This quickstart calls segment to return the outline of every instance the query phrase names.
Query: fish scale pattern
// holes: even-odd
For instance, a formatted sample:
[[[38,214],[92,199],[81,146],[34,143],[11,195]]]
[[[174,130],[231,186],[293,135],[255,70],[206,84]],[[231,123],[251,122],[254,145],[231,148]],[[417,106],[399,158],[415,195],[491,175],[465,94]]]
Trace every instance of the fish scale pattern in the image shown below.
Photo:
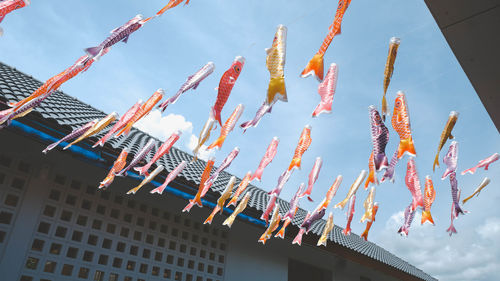
[[[60,91],[56,92],[35,109],[44,119],[53,120],[62,126],[67,126],[73,129],[93,120],[105,117],[105,113],[86,104]],[[394,268],[423,280],[437,280],[428,274],[373,243],[365,241],[355,233],[348,236],[343,236],[341,227],[335,225],[328,238],[332,242],[357,252]],[[38,88],[42,83],[34,78],[0,62],[0,103],[17,101],[28,96]],[[105,144],[117,150],[117,156],[120,149],[127,147],[131,150],[129,154],[135,154],[153,137],[133,127],[128,137],[112,138]],[[167,172],[172,171],[183,159],[189,163],[193,159],[191,155],[173,146],[169,153],[160,159],[159,163],[166,167]],[[207,162],[199,160],[185,167],[179,176],[192,183],[196,189],[199,184],[201,175]],[[267,192],[249,183],[246,192],[252,192],[252,197],[247,205],[259,211],[265,211],[269,197]],[[226,172],[222,172],[212,187],[213,192],[222,193],[232,174]],[[319,220],[312,225],[309,235],[313,234],[320,236],[326,222],[325,220]],[[307,213],[304,209],[299,209],[291,225],[300,226]],[[279,198],[277,202],[280,206],[280,213],[287,213],[290,203]],[[92,145],[115,123],[113,123],[106,129],[86,142]],[[146,158],[150,160],[159,147],[160,140],[156,139],[158,143]],[[238,177],[236,185],[240,182]]]

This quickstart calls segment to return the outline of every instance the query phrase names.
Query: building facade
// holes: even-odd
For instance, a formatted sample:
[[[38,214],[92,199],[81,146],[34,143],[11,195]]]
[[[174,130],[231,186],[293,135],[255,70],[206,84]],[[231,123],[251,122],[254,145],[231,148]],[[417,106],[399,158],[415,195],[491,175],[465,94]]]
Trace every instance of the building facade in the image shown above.
[[[256,242],[264,230],[263,222],[258,219],[268,200],[266,192],[254,186],[249,187],[254,195],[247,208],[230,229],[221,225],[231,210],[215,217],[211,226],[202,224],[231,174],[223,173],[206,197],[207,208],[193,207],[190,213],[181,213],[187,198],[195,193],[205,162],[195,163],[174,181],[163,195],[153,195],[142,191],[135,195],[125,195],[127,190],[139,183],[136,177],[117,178],[107,190],[97,190],[98,184],[105,176],[109,167],[121,148],[128,146],[134,154],[150,136],[135,129],[129,137],[98,150],[90,150],[90,142],[80,144],[67,152],[57,149],[45,155],[40,152],[50,142],[59,138],[76,126],[105,114],[62,93],[58,92],[33,113],[0,131],[0,280],[42,281],[53,280],[137,281],[142,280],[214,281],[231,280],[245,281],[256,280],[290,281],[307,280],[327,281],[334,280],[431,280],[435,279],[371,242],[365,242],[355,234],[344,238],[338,226],[332,231],[326,249],[314,246],[325,222],[316,223],[300,248],[290,243],[306,213],[302,209],[292,224],[285,239],[271,239],[265,246]],[[9,101],[29,95],[41,83],[5,65],[0,64],[0,100]],[[174,148],[162,163],[170,171],[181,161],[191,157],[187,154]],[[285,212],[289,204],[281,200],[280,204]]]

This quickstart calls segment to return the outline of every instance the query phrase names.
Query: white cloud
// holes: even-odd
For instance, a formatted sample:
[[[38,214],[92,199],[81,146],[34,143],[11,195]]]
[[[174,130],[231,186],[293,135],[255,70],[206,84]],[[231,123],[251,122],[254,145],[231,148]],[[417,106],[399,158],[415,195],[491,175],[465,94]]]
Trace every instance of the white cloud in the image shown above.
[[[402,224],[404,219],[403,211],[393,214],[387,222],[380,236],[379,244],[398,256],[440,280],[496,280],[500,272],[500,243],[498,239],[500,232],[500,219],[493,217],[487,218],[482,222],[478,222],[481,227],[477,228],[475,232],[458,229],[459,234],[449,237],[445,230],[448,226],[449,221],[444,222],[438,226],[433,226],[429,224],[420,225],[421,215],[419,210],[416,215],[407,237],[400,237],[397,231]],[[462,215],[458,220],[463,219]]]
[[[199,154],[198,158],[199,158],[206,161],[215,153],[215,149],[207,150],[206,148],[209,146],[203,144],[199,150]],[[198,141],[198,137],[193,134],[192,134],[187,145],[187,146],[191,152],[197,145]]]
[[[193,124],[189,121],[182,115],[174,114],[169,114],[163,117],[159,110],[153,110],[151,113],[136,123],[135,127],[156,137],[163,141],[167,138],[174,132],[178,129],[184,133],[182,134],[187,133],[191,134],[193,128]]]
[[[500,234],[500,219],[498,218],[488,218],[485,224],[481,226],[476,230],[479,235],[486,239],[490,239],[492,240],[496,238],[499,238]]]
[[[186,118],[182,115],[171,113],[163,117],[160,110],[154,110],[148,115],[135,124],[137,128],[163,141],[167,139],[171,134],[177,130],[181,130],[185,137],[181,137],[182,142],[178,142],[176,146],[181,148],[182,144],[186,149],[182,149],[192,154],[192,150],[197,146],[198,138],[196,135],[192,134],[193,126],[192,122],[186,120]],[[206,161],[215,153],[215,149],[207,150],[207,145],[202,145],[199,151],[199,158]]]

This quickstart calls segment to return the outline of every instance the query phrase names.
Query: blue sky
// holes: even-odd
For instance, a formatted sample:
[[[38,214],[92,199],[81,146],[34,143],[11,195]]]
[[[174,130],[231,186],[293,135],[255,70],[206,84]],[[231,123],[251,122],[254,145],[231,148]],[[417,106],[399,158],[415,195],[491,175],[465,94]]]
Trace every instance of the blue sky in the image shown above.
[[[289,200],[301,182],[305,182],[316,157],[323,157],[323,167],[313,191],[314,204],[302,199],[301,207],[311,210],[316,206],[339,173],[345,178],[333,203],[342,200],[361,169],[366,169],[371,147],[367,106],[373,104],[380,108],[383,73],[390,36],[401,37],[401,43],[388,95],[389,107],[392,111],[396,90],[406,91],[417,154],[417,166],[422,183],[426,174],[432,175],[437,193],[432,213],[437,226],[419,226],[420,216],[416,217],[408,238],[400,237],[396,232],[402,220],[402,212],[412,199],[404,183],[407,157],[396,167],[396,184],[384,183],[377,188],[376,200],[381,205],[369,238],[427,272],[443,280],[490,280],[500,273],[500,219],[493,213],[500,198],[500,163],[494,163],[488,172],[480,171],[473,175],[457,176],[464,195],[469,195],[486,175],[493,181],[479,196],[468,202],[464,208],[471,212],[455,221],[459,235],[449,238],[444,230],[449,226],[451,201],[449,181],[440,181],[443,167],[432,174],[432,164],[441,132],[451,110],[460,111],[460,116],[454,132],[459,145],[459,171],[469,168],[482,159],[500,150],[500,136],[423,1],[381,1],[353,0],[345,15],[340,36],[335,37],[325,56],[325,65],[335,62],[339,67],[339,80],[331,114],[314,119],[309,116],[320,100],[317,90],[318,83],[314,78],[300,79],[299,74],[321,44],[333,19],[337,1],[234,1],[222,0],[206,1],[192,0],[188,6],[179,6],[147,24],[131,36],[127,44],[119,43],[87,72],[64,84],[61,90],[105,112],[116,111],[122,115],[138,98],[147,99],[158,87],[165,89],[168,96],[174,94],[187,77],[209,61],[213,61],[217,69],[196,90],[187,92],[161,116],[155,111],[139,126],[162,138],[178,127],[185,133],[176,146],[187,151],[201,129],[216,98],[216,87],[222,74],[238,54],[246,58],[245,66],[222,113],[223,120],[228,117],[237,104],[244,103],[245,109],[239,123],[251,119],[265,97],[269,78],[265,63],[265,48],[270,47],[278,23],[288,27],[287,54],[285,71],[289,102],[276,104],[271,115],[266,115],[257,128],[250,128],[244,135],[238,127],[229,136],[217,157],[216,165],[237,145],[241,148],[240,154],[228,171],[242,177],[249,170],[255,170],[273,135],[281,139],[276,157],[264,172],[262,183],[253,183],[266,190],[274,188],[278,177],[290,162],[302,128],[307,124],[312,124],[312,144],[304,156],[301,171],[296,170],[280,196]],[[168,1],[110,1],[102,2],[49,0],[35,1],[28,7],[9,14],[1,24],[5,34],[0,39],[0,60],[40,80],[45,80],[69,66],[83,53],[83,49],[99,44],[114,29],[139,13],[149,17]],[[367,192],[360,188],[352,232],[360,234],[365,225],[358,223],[363,211],[362,204]],[[386,153],[391,156],[400,139],[389,124],[391,138]],[[338,209],[334,211],[334,223],[345,227],[345,214]],[[440,157],[440,163],[447,149],[447,144]],[[218,131],[213,133],[210,143],[218,135]]]

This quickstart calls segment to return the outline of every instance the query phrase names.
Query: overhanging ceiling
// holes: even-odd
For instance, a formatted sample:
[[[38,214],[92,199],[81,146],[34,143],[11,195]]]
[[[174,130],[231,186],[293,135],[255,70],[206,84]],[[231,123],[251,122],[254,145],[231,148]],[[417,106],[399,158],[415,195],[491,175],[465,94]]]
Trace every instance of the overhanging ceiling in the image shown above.
[[[498,130],[500,131],[500,0],[424,0],[452,50]]]

